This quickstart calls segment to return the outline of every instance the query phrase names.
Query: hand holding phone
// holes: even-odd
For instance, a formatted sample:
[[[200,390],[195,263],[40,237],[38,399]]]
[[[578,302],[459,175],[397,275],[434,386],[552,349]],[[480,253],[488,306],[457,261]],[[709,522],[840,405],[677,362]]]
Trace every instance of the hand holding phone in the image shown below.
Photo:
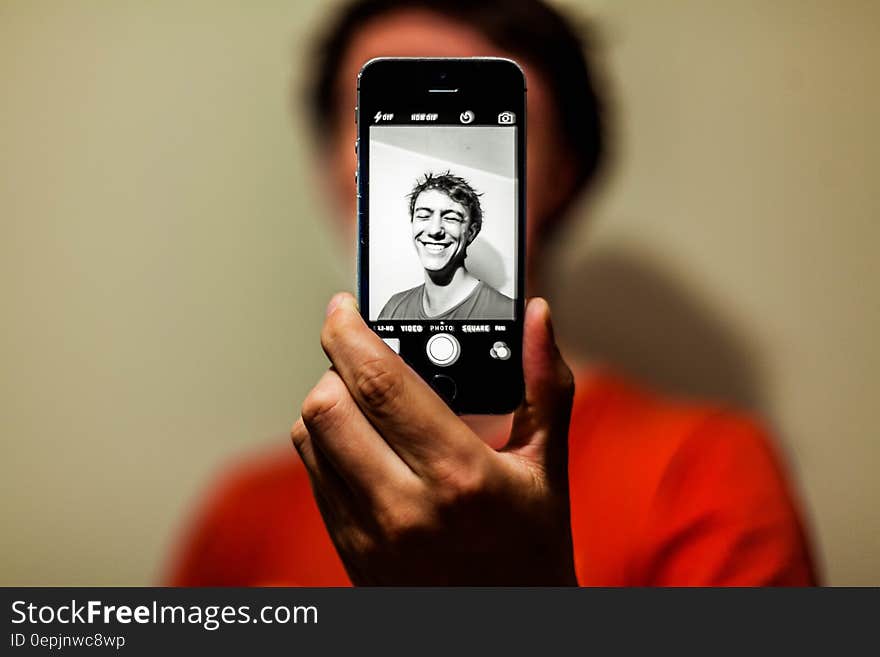
[[[575,585],[568,487],[568,432],[574,381],[554,342],[546,301],[532,299],[524,316],[524,350],[525,398],[516,412],[508,445],[500,451],[493,450],[464,424],[417,373],[391,352],[364,322],[352,296],[343,294],[332,300],[322,332],[322,344],[333,365],[308,396],[290,436],[308,471],[324,522],[353,583],[380,585]]]
[[[350,295],[339,295],[330,303],[321,342],[333,366],[309,394],[291,438],[308,470],[322,517],[354,584],[576,585],[570,521],[567,461],[573,378],[554,343],[547,304],[539,298],[524,304],[524,80],[520,69],[510,60],[480,59],[452,60],[372,60],[360,73],[358,113],[359,307]],[[507,446],[497,451],[488,446],[455,413],[505,413],[517,409]]]

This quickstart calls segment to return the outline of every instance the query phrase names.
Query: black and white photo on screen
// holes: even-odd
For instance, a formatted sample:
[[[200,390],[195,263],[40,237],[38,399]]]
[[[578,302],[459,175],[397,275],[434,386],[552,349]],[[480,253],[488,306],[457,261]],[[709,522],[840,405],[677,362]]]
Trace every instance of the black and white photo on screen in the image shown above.
[[[517,215],[516,136],[514,127],[478,126],[373,126],[370,133],[369,237],[370,319],[441,320],[513,320],[517,273]]]

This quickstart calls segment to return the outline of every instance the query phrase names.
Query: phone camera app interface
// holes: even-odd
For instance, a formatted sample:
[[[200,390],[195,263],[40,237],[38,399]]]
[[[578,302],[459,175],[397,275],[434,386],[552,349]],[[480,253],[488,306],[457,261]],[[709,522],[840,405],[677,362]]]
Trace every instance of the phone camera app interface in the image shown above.
[[[369,320],[406,320],[437,325],[441,322],[511,320],[515,318],[518,210],[515,117],[511,111],[497,115],[499,125],[470,125],[475,117],[470,109],[460,112],[461,125],[375,124],[370,126],[369,255]],[[491,358],[505,359],[506,346],[498,345]],[[485,331],[494,331],[497,327],[486,323]]]

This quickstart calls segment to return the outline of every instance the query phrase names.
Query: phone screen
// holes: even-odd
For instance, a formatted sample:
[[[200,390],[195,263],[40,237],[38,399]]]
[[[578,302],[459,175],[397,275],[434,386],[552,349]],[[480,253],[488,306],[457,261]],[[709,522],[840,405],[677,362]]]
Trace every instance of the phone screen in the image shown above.
[[[426,321],[465,320],[476,322],[514,319],[517,272],[517,216],[516,125],[443,125],[415,119],[414,125],[370,125],[369,264],[370,296],[369,319]]]
[[[361,310],[372,329],[425,378],[460,412],[505,412],[511,410],[521,395],[521,335],[523,300],[524,152],[524,91],[521,77],[498,94],[485,86],[493,67],[461,59],[444,66],[453,72],[451,79],[430,76],[443,60],[406,61],[410,76],[386,74],[374,86],[363,82],[360,90],[359,135],[360,294]]]

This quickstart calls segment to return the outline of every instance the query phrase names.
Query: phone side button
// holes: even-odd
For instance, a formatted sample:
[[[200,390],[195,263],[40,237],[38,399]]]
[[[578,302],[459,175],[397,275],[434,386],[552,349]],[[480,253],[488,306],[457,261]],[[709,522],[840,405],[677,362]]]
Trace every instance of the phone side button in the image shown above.
[[[455,399],[457,392],[457,386],[455,382],[451,377],[441,374],[437,374],[432,377],[430,384],[437,394],[447,402],[451,402]]]

